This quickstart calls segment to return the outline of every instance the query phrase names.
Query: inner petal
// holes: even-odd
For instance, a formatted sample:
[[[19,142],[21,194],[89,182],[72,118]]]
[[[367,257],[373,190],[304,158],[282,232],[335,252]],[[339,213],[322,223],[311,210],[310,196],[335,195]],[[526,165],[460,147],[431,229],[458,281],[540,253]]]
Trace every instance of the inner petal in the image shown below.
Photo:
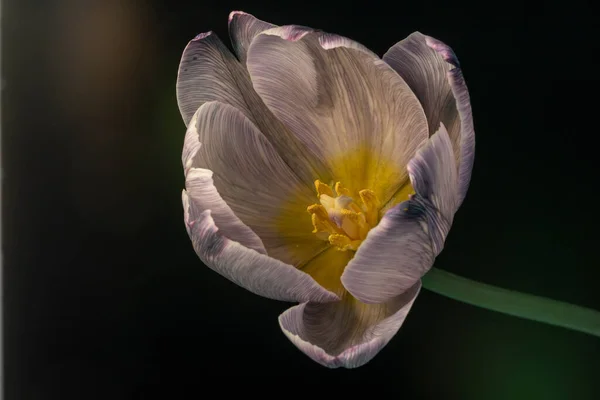
[[[346,182],[350,191],[357,192],[368,186],[384,204],[407,179],[406,166],[416,150],[428,136],[427,122],[419,101],[399,75],[378,58],[358,50],[342,47],[324,49],[319,43],[317,34],[307,34],[295,41],[283,39],[278,28],[265,31],[254,39],[248,51],[247,65],[255,89],[269,108],[306,147],[307,152],[323,162],[325,168],[318,174],[326,183],[336,179]]]
[[[209,102],[202,105],[198,111],[195,126],[188,131],[188,135],[196,135],[198,142],[202,144],[191,158],[191,167],[213,170],[214,184],[219,193],[240,220],[260,237],[269,255],[289,264],[297,265],[312,257],[329,244],[314,239],[310,218],[306,218],[306,204],[311,201],[312,193],[292,171],[268,140],[244,114],[232,106],[217,102]]]

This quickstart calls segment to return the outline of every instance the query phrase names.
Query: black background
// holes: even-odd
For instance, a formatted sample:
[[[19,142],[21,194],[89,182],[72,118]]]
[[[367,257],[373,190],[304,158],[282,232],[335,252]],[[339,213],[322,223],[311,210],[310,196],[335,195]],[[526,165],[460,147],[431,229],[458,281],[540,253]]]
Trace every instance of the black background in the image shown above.
[[[2,104],[4,360],[5,399],[10,400],[192,398],[247,394],[247,384],[259,384],[264,395],[286,396],[316,383],[343,395],[382,390],[401,399],[600,399],[600,338],[506,316],[450,300],[423,290],[399,333],[372,362],[356,370],[328,370],[305,357],[281,334],[276,317],[290,305],[252,295],[204,267],[196,257],[184,228],[180,196],[184,181],[180,158],[185,128],[176,106],[175,79],[182,50],[193,36],[211,29],[228,44],[227,17],[231,10],[242,10],[275,24],[300,24],[348,36],[380,54],[415,30],[443,40],[457,52],[470,90],[477,138],[476,158],[471,187],[436,266],[490,284],[600,309],[598,246],[598,72],[597,22],[591,7],[579,1],[538,4],[498,2],[332,2],[187,2],[119,0],[91,1],[5,1],[2,19]]]

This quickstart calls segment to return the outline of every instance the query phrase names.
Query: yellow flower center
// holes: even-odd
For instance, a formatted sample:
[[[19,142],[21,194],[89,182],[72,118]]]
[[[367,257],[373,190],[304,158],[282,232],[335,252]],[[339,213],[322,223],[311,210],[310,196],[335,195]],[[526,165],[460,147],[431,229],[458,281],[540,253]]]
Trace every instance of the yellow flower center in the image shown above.
[[[351,196],[350,191],[338,182],[332,187],[316,179],[315,185],[319,202],[310,206],[306,209],[311,215],[314,234],[320,239],[328,242],[340,251],[356,250],[366,237],[368,232],[378,223],[380,203],[374,191],[368,189],[360,190],[358,194],[361,201],[356,201]]]

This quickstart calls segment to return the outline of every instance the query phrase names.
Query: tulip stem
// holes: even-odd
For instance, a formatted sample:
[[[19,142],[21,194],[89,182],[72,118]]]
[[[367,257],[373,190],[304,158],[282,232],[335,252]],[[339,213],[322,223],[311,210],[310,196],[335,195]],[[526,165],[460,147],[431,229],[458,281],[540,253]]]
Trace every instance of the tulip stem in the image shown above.
[[[433,267],[422,279],[422,286],[429,290],[452,299],[476,306],[518,317],[545,323],[581,332],[600,337],[600,312],[590,309],[567,303],[501,288],[471,280]]]

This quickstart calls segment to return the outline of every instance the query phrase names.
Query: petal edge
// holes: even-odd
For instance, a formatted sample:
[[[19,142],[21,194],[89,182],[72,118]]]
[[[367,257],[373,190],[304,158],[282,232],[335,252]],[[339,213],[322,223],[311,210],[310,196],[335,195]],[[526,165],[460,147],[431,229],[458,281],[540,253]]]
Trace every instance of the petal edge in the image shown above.
[[[421,288],[420,281],[402,295],[393,299],[386,307],[392,309],[391,313],[376,322],[365,330],[358,341],[347,342],[347,347],[337,354],[331,354],[317,344],[311,343],[311,339],[318,340],[314,331],[319,323],[315,318],[323,317],[321,329],[327,328],[343,330],[352,329],[352,326],[331,326],[331,321],[327,320],[328,308],[336,307],[337,303],[320,304],[304,303],[290,308],[280,315],[279,320],[280,327],[285,335],[297,348],[314,361],[328,368],[357,368],[369,362],[386,346],[399,330],[411,308]]]
[[[191,241],[196,252],[203,263],[214,271],[247,290],[260,296],[276,300],[304,302],[308,301],[323,302],[336,301],[338,297],[320,286],[308,275],[290,265],[257,252],[229,239],[220,232],[213,219],[210,210],[205,210],[199,213],[192,203],[190,203],[183,191],[183,202],[189,206],[186,216],[186,224]]]

